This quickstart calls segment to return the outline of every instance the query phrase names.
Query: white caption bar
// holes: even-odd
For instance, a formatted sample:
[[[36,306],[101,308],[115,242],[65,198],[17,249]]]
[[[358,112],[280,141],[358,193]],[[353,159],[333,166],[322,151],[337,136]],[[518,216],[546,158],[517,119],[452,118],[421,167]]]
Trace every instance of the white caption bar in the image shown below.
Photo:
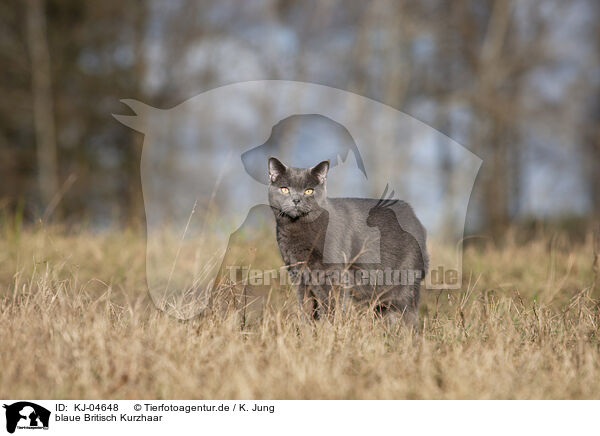
[[[44,430],[43,435],[84,435],[155,434],[257,434],[264,435],[351,434],[374,434],[384,431],[394,434],[459,434],[463,435],[552,434],[573,434],[596,429],[595,416],[600,405],[594,401],[379,401],[213,401],[92,401],[2,400],[5,407],[0,415],[0,434],[14,434],[20,436],[41,435],[34,430]]]

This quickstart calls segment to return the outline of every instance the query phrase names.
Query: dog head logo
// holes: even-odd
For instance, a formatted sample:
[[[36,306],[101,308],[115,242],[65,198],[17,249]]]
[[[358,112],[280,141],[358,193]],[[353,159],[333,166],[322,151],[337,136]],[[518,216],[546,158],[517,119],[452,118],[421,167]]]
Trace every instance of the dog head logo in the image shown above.
[[[14,433],[16,429],[48,429],[50,416],[50,411],[34,403],[23,401],[21,402],[17,402],[10,405],[4,405],[6,417],[6,428],[9,433]]]
[[[292,167],[307,168],[327,159],[331,163],[327,178],[327,196],[332,197],[379,197],[387,185],[401,199],[409,203],[427,230],[428,244],[444,243],[448,247],[457,247],[451,252],[430,251],[430,272],[425,281],[427,288],[460,289],[462,265],[462,240],[468,203],[481,160],[467,149],[429,126],[393,108],[350,92],[310,83],[266,80],[237,83],[208,91],[167,110],[157,109],[134,100],[122,100],[136,115],[113,115],[123,124],[145,135],[140,169],[147,224],[146,272],[150,295],[158,307],[179,318],[186,319],[199,314],[207,304],[227,249],[230,236],[240,228],[254,207],[269,204],[267,160],[272,156]],[[327,262],[338,263],[339,252],[328,253],[326,238],[324,256]],[[453,281],[444,281],[444,271],[454,270]],[[378,228],[366,225],[364,231],[378,235]]]

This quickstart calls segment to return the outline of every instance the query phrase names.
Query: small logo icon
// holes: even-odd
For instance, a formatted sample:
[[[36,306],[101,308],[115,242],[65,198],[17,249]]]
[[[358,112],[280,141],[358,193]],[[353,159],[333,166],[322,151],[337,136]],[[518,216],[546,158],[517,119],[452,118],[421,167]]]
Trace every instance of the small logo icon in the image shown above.
[[[2,405],[6,410],[6,428],[9,433],[14,433],[16,429],[48,429],[50,416],[51,412],[43,407],[31,402],[22,401],[7,405]]]

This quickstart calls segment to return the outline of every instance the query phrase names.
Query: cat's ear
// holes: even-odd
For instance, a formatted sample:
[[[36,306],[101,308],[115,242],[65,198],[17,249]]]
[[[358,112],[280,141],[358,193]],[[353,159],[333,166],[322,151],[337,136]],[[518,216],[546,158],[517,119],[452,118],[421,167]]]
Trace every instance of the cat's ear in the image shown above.
[[[324,183],[325,182],[327,177],[327,173],[329,169],[329,161],[323,161],[311,168],[311,173],[316,177],[317,177],[320,183]]]
[[[275,182],[279,176],[286,172],[287,167],[277,159],[273,157],[269,157],[268,163],[269,179],[271,183]]]

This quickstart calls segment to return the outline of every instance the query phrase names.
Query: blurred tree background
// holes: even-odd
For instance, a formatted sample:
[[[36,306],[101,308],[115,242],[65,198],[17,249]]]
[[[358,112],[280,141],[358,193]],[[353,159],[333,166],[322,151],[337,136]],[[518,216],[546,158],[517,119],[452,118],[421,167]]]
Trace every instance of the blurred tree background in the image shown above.
[[[501,235],[511,224],[536,221],[568,220],[588,224],[600,217],[600,3],[595,0],[535,0],[319,1],[264,0],[204,2],[188,0],[154,1],[5,0],[0,6],[0,209],[7,214],[22,213],[28,221],[38,220],[89,224],[94,228],[140,224],[144,218],[139,169],[142,136],[119,124],[110,114],[124,112],[121,98],[133,98],[164,109],[215,87],[246,80],[281,79],[313,82],[358,93],[410,114],[461,143],[484,160],[469,207],[467,231]],[[453,163],[440,152],[440,168],[448,168]]]

